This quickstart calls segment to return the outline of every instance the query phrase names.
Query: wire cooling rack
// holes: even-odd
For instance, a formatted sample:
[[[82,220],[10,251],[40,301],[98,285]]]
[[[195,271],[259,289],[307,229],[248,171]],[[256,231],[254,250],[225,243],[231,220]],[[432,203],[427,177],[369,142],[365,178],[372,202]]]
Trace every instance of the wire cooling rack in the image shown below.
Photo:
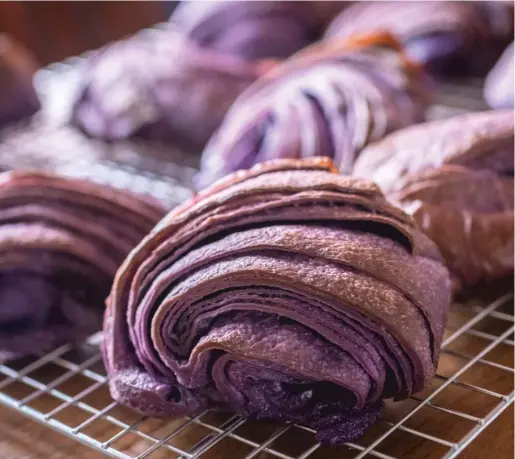
[[[234,414],[209,410],[194,417],[170,421],[141,416],[113,401],[109,394],[99,347],[103,338],[99,333],[77,346],[65,345],[42,357],[0,364],[0,403],[114,458],[127,459],[227,459],[336,459],[374,457],[383,459],[418,458],[440,459],[456,457],[514,401],[514,331],[512,286],[489,288],[489,294],[474,294],[453,305],[443,345],[437,375],[430,388],[401,402],[388,402],[379,423],[357,442],[337,447],[323,446],[316,442],[313,431],[305,427],[252,420]],[[52,170],[70,176],[78,176],[153,195],[171,207],[187,198],[199,158],[168,147],[133,143],[104,144],[87,140],[80,134],[63,124],[69,110],[69,102],[73,97],[73,83],[80,60],[74,59],[41,71],[36,79],[43,98],[44,111],[27,126],[19,126],[4,134],[0,149],[0,169],[32,167]],[[437,103],[431,108],[430,118],[439,118],[485,108],[480,95],[480,81],[442,87]]]
[[[140,416],[115,402],[109,396],[106,376],[98,348],[102,338],[98,333],[80,346],[65,345],[36,360],[26,360],[0,365],[0,402],[113,457],[124,459],[165,458],[258,459],[325,459],[375,457],[383,459],[424,457],[431,458],[454,458],[513,402],[513,294],[507,293],[493,301],[485,303],[475,300],[454,304],[436,378],[430,388],[404,401],[388,404],[379,423],[358,442],[339,447],[325,447],[316,442],[312,431],[304,427],[249,420],[237,415],[209,410],[192,418],[170,421]]]

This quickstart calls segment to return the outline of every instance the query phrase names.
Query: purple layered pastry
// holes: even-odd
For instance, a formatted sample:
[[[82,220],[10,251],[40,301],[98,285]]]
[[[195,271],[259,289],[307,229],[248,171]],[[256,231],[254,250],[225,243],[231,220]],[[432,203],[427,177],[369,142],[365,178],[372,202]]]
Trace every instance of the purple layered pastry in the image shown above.
[[[171,21],[178,25],[190,39],[200,46],[228,54],[248,59],[266,58],[270,57],[285,58],[318,39],[330,19],[343,8],[343,2],[311,1],[226,1],[182,1],[172,14]]]
[[[105,299],[108,294],[116,271],[129,251],[138,243],[164,214],[164,210],[151,200],[87,181],[67,179],[47,174],[28,172],[7,172],[0,175],[0,360],[44,353],[61,344],[82,339],[101,328]]]
[[[505,51],[494,67],[489,73],[485,81],[484,96],[489,105],[494,108],[514,108],[514,81],[515,77],[514,70],[514,44],[512,43]]]
[[[225,113],[234,100],[249,84],[270,67],[271,63],[259,61],[251,62],[201,49],[173,29],[149,32],[108,46],[89,57],[83,69],[83,78],[73,110],[72,123],[89,135],[107,140],[113,140],[130,137],[140,137],[152,140],[169,141],[188,150],[200,150],[220,123]]]
[[[397,36],[403,44],[409,57],[422,65],[431,73],[439,76],[458,75],[485,75],[507,44],[513,40],[513,5],[508,2],[422,1],[364,1],[356,2],[341,12],[329,26],[325,36],[329,39],[341,38],[373,30],[388,30]]]
[[[424,120],[429,97],[425,80],[416,66],[407,61],[393,38],[386,32],[355,37],[350,39],[313,45],[267,73],[238,98],[219,129],[204,150],[197,186],[201,188],[230,172],[247,168],[257,163],[278,158],[303,158],[313,156],[327,156],[332,158],[339,169],[347,174],[351,169],[356,157],[366,144],[380,139],[389,132]]]
[[[421,228],[438,246],[448,265],[458,288],[502,277],[513,273],[514,263],[514,188],[513,172],[514,150],[514,115],[512,110],[500,110],[461,116],[404,129],[365,149],[356,164],[354,175],[374,180],[387,196],[415,218]]]
[[[40,109],[40,103],[32,83],[32,78],[38,67],[35,60],[21,44],[4,34],[0,34],[0,128],[10,123],[17,122],[32,115]]]
[[[426,387],[433,378],[450,300],[450,277],[436,246],[417,229],[409,217],[386,201],[377,187],[370,182],[339,175],[329,159],[315,158],[303,160],[276,160],[228,176],[167,215],[125,261],[115,279],[106,310],[104,357],[113,399],[147,415],[170,416],[194,415],[209,407],[228,408],[248,416],[299,423],[317,430],[317,438],[324,443],[339,443],[359,438],[376,420],[384,398],[403,398]]]

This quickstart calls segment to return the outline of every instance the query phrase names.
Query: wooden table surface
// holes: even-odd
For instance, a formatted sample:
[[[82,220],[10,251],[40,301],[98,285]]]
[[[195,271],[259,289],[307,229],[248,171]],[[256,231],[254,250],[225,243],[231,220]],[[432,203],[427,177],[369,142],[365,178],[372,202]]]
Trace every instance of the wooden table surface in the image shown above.
[[[6,408],[0,408],[0,459],[106,459],[106,456],[29,419],[24,416]],[[513,406],[511,406],[493,423],[460,455],[460,459],[509,459],[513,458],[514,445],[513,441],[514,415]],[[421,459],[425,457],[421,451],[421,455],[413,456],[413,459]],[[228,459],[221,456],[220,459]]]

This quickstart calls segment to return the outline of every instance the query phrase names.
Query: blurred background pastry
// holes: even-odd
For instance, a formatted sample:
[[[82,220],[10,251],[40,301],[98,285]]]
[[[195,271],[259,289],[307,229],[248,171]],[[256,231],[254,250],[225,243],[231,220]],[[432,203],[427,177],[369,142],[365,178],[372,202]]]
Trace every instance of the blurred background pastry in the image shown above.
[[[197,185],[202,187],[230,172],[250,167],[254,164],[277,158],[304,158],[312,156],[330,156],[342,172],[349,173],[356,157],[365,145],[381,138],[389,132],[424,120],[430,97],[428,82],[418,68],[406,59],[398,43],[390,34],[378,32],[339,40],[322,42],[311,46],[293,56],[258,80],[235,101],[219,129],[204,150]]]
[[[358,33],[376,30],[388,30],[402,42],[409,57],[423,66],[429,73],[442,78],[453,76],[485,75],[502,51],[513,38],[513,4],[509,2],[435,1],[364,1],[354,3],[343,10],[329,26],[325,34],[327,39],[343,38]]]
[[[504,52],[499,60],[494,67],[489,73],[485,81],[484,96],[489,105],[494,108],[514,108],[514,46],[513,42]]]
[[[172,15],[171,19],[189,38],[200,46],[223,53],[249,59],[270,58],[285,58],[313,42],[321,36],[329,20],[343,8],[346,2],[316,1],[224,1],[182,1]]]
[[[175,145],[191,150],[200,150],[220,123],[231,104],[246,87],[274,64],[268,61],[250,61],[200,48],[173,28],[154,31],[112,44],[88,57],[84,65],[78,95],[73,108],[72,123],[90,136],[110,140],[137,137],[153,140],[170,141]]]

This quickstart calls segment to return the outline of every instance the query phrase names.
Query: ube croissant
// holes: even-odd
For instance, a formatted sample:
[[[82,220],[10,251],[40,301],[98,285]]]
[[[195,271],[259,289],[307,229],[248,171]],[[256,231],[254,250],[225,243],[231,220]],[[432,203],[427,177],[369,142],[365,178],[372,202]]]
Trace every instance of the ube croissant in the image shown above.
[[[4,172],[0,177],[0,358],[11,358],[48,351],[61,344],[82,339],[101,328],[105,299],[108,294],[116,271],[129,251],[138,243],[164,214],[164,210],[153,201],[91,182],[61,178],[56,176],[32,172]]]
[[[408,128],[390,135],[382,141],[367,148],[357,162],[354,172],[356,176],[369,178],[378,184],[386,195],[414,217],[421,227],[438,246],[459,286],[465,286],[502,277],[513,272],[514,231],[513,172],[514,150],[514,116],[511,110],[501,110],[467,115]]]
[[[365,1],[356,2],[341,12],[327,28],[326,37],[330,39],[341,38],[373,30],[389,30],[401,40],[409,57],[424,66],[427,71],[438,76],[455,75],[485,75],[505,47],[513,38],[513,6],[505,2],[425,1]]]
[[[145,414],[168,416],[192,415],[210,406],[226,407],[254,417],[298,422],[313,427],[322,442],[338,443],[359,437],[375,421],[385,397],[404,397],[425,387],[433,378],[450,300],[450,279],[436,246],[415,227],[411,219],[386,201],[376,186],[370,182],[339,175],[328,159],[314,158],[306,160],[275,160],[229,176],[167,215],[154,230],[128,257],[116,276],[104,321],[105,339],[104,356],[113,398]]]
[[[0,34],[0,127],[23,119],[32,115],[39,110],[40,106],[39,100],[32,83],[32,78],[38,67],[36,61],[21,45],[5,34]]]
[[[388,34],[372,34],[338,42],[315,45],[293,57],[266,74],[240,96],[228,113],[219,130],[209,142],[203,154],[198,186],[202,187],[230,172],[250,167],[254,164],[277,158],[303,158],[313,156],[330,156],[342,172],[350,172],[357,155],[367,143],[380,139],[389,132],[411,124],[423,121],[429,98],[424,79],[416,67],[406,61],[395,40]]]
[[[247,59],[270,58],[268,57],[285,58],[318,39],[331,17],[343,8],[342,2],[313,1],[226,1],[182,1],[172,14],[171,21],[178,25],[190,39],[200,46]]]
[[[176,145],[191,150],[201,149],[218,126],[227,110],[237,95],[269,67],[268,63],[250,62],[201,49],[172,29],[147,34],[113,44],[91,56],[83,69],[84,77],[73,109],[72,122],[90,136],[111,140],[129,137],[141,137],[152,140],[171,141]]]
[[[514,47],[513,42],[505,51],[495,66],[489,73],[486,79],[485,84],[484,96],[489,105],[494,108],[514,108],[514,80],[515,76],[514,61]]]

